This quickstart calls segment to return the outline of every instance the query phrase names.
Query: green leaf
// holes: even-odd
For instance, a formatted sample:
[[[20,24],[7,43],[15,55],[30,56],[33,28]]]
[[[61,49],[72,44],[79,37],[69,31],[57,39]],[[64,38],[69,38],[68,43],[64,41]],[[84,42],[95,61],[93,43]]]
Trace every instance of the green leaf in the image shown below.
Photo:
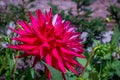
[[[117,76],[118,75],[120,78],[120,66],[119,68],[120,64],[120,61],[117,60],[115,61],[111,64],[112,69],[114,69]]]
[[[31,70],[30,70],[32,78],[34,78],[34,69],[32,67]]]
[[[118,27],[117,25],[115,28],[114,26],[114,32],[112,37],[112,41],[110,42],[115,43],[115,45],[117,45],[119,40],[120,34]]]
[[[43,65],[44,63],[45,65],[49,70],[50,71],[52,76],[52,80],[63,80],[62,73],[59,71],[50,66],[44,62],[42,60]]]
[[[84,54],[86,57],[87,60],[89,57],[89,53],[88,52],[84,52]]]
[[[89,65],[88,63],[87,69],[84,74],[83,76],[84,78],[88,78],[89,72],[91,69],[90,63]],[[87,62],[87,59],[85,59],[77,58],[77,60],[82,66],[83,64],[84,68]]]
[[[107,60],[110,60],[111,58],[111,54],[106,54],[103,58]]]
[[[81,65],[85,66],[86,62],[87,64],[87,59],[77,58],[77,60]],[[90,70],[91,70],[91,68],[89,64],[88,63],[87,69]]]
[[[87,71],[85,72],[83,77],[86,78],[88,78],[89,74],[89,71]]]
[[[99,80],[98,75],[98,73],[96,72],[91,72],[89,75],[89,80]]]
[[[24,72],[25,77],[24,80],[33,80],[33,75],[31,74],[31,70],[33,69],[29,68],[25,70],[27,71]]]
[[[10,55],[7,55],[8,60],[9,64],[10,72],[11,74],[14,66],[14,62],[13,59],[10,58]]]
[[[77,77],[73,72],[69,71],[67,71],[66,78],[68,80],[76,80],[77,78]]]

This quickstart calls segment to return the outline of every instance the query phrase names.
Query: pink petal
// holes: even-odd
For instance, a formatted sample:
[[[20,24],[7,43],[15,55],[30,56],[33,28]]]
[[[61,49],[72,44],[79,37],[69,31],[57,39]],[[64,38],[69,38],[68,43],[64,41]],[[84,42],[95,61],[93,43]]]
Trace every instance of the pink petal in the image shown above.
[[[45,59],[47,64],[51,66],[52,64],[52,56],[49,54],[47,54]]]
[[[54,58],[55,57],[58,61],[62,61],[62,59],[59,54],[56,48],[54,48],[52,52]]]
[[[66,67],[74,73],[74,74],[78,75],[78,73],[72,68],[70,64],[66,63]]]
[[[36,13],[38,20],[40,26],[42,27],[45,21],[45,17],[42,13],[41,10],[37,10]]]
[[[55,28],[55,25],[58,14],[56,14],[53,18],[52,23]]]
[[[49,9],[51,10],[47,13],[46,14],[46,18],[47,22],[53,21],[52,20],[52,9]]]
[[[31,27],[27,22],[23,21],[17,21],[17,23],[23,27],[25,31],[29,32],[30,34],[31,32]]]
[[[67,30],[70,26],[70,21],[68,21],[64,23],[64,26]]]
[[[56,27],[60,27],[60,26],[62,23],[62,16],[59,14],[57,14],[56,22],[55,25]]]
[[[8,45],[8,48],[13,48],[14,49],[21,50],[21,48],[17,46],[12,45],[14,46],[10,45]]]
[[[62,61],[58,61],[58,65],[60,69],[62,72],[63,73],[64,73],[65,75],[66,71],[64,67],[64,65]]]
[[[31,13],[29,13],[31,21],[32,24],[34,28],[33,28],[35,31],[37,35],[42,41],[46,41],[46,38],[43,36],[39,30],[40,30],[41,26],[39,26],[38,21],[33,17]]]
[[[45,67],[45,74],[47,74],[48,78],[48,80],[51,80],[51,76],[50,72],[46,66]]]
[[[46,42],[42,44],[43,47],[49,49],[50,49],[50,45]]]
[[[32,67],[34,67],[37,62],[38,62],[39,58],[40,57],[36,56],[33,63]]]
[[[18,30],[11,28],[9,28],[9,29],[18,34],[23,34],[18,31]]]
[[[63,60],[64,58],[65,62],[68,62],[70,64],[76,65],[82,68],[84,67],[81,65],[76,61],[72,58],[68,57],[70,58],[63,57]]]
[[[76,28],[77,27],[71,27],[66,31],[70,32],[74,32]]]
[[[37,38],[35,37],[32,38],[28,37],[24,37],[20,38],[10,38],[13,40],[17,40],[25,43],[32,44],[36,43],[37,42]]]
[[[19,50],[33,50],[39,47],[37,46],[36,46],[32,45],[34,46],[30,45],[20,44],[22,45],[8,45],[8,48],[11,48]]]
[[[72,56],[81,57],[81,55],[72,51],[68,49],[66,49],[62,47],[59,49],[64,53],[63,56],[65,53]]]
[[[44,47],[40,46],[40,58],[42,59],[44,56],[43,52],[43,48]]]
[[[25,36],[27,35],[28,36],[32,34],[28,34],[23,30],[19,28],[19,30],[17,29],[18,30],[10,28],[12,31],[20,35]]]
[[[29,14],[31,23],[32,23],[32,27],[33,27],[37,30],[39,26],[38,23],[38,21],[34,18],[30,12],[27,14]]]

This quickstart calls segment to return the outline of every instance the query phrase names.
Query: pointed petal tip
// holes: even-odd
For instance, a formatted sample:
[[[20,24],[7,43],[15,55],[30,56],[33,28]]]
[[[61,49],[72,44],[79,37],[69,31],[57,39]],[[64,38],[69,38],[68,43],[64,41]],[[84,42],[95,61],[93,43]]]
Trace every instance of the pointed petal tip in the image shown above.
[[[22,20],[16,20],[17,24],[18,23]]]
[[[36,56],[33,62],[32,67],[34,67],[37,63],[39,59],[39,58],[40,57]]]
[[[86,58],[86,56],[82,55],[77,56],[80,58]]]
[[[7,48],[11,48],[12,46],[11,45],[7,45]]]
[[[21,58],[21,56],[15,56],[15,58]]]

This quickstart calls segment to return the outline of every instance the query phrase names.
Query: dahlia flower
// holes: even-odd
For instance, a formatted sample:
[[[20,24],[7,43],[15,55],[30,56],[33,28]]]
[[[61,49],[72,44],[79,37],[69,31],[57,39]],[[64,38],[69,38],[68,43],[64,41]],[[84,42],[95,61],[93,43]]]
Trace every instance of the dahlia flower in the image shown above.
[[[80,42],[81,41],[79,37],[80,33],[79,32],[75,32],[76,28],[77,27],[71,26],[69,21],[62,20],[62,18],[60,14],[56,14],[53,18],[52,14],[52,10],[50,8],[50,11],[45,14],[44,14],[39,10],[36,11],[36,15],[35,17],[30,13],[29,12],[30,19],[30,23],[26,23],[28,22],[22,20],[18,20],[17,22],[21,27],[14,29],[11,28],[12,31],[18,34],[18,36],[10,39],[18,41],[19,43],[15,45],[8,45],[8,48],[10,48],[23,51],[25,53],[16,57],[19,58],[27,56],[35,56],[35,59],[33,65],[34,66],[38,60],[44,60],[44,62],[58,70],[62,72],[63,76],[66,72],[66,70],[70,70],[71,71],[75,74],[77,75],[77,73],[75,69],[76,65],[82,68],[84,67],[76,61],[75,58],[77,57],[81,58],[85,58],[83,54],[83,50],[82,45]],[[47,69],[48,78],[50,79],[51,77],[50,73]]]

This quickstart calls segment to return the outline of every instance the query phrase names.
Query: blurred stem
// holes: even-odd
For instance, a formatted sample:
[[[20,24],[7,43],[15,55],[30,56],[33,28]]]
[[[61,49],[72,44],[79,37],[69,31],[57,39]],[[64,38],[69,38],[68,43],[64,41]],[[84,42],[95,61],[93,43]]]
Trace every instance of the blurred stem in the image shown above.
[[[101,80],[101,72],[102,64],[100,64],[100,69],[99,76],[99,80]]]
[[[13,73],[13,80],[15,80],[16,69],[17,69],[18,58],[15,58],[15,63]],[[19,55],[19,51],[18,50],[17,55]]]
[[[95,51],[98,47],[95,47],[92,51],[92,53],[91,53],[89,58],[88,59],[86,64],[80,76],[81,77],[83,77],[88,65],[90,62],[93,55]]]

